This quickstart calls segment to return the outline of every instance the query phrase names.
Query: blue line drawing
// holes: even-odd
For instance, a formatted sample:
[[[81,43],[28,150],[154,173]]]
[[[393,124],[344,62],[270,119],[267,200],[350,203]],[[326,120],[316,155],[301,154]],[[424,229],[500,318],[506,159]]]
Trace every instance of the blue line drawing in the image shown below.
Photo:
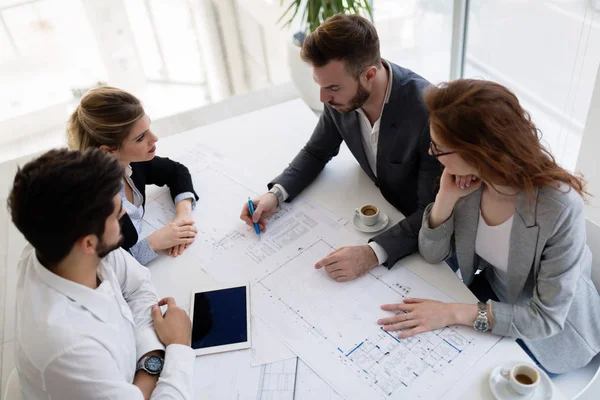
[[[361,346],[363,345],[364,341],[359,344],[347,354],[346,353],[346,357],[350,356],[353,352]]]
[[[445,342],[460,353],[463,351],[461,350],[460,350],[454,346],[449,342],[445,339],[442,340]]]
[[[391,337],[397,342],[400,342],[400,340],[396,337],[390,334],[389,332],[385,331],[383,331]]]

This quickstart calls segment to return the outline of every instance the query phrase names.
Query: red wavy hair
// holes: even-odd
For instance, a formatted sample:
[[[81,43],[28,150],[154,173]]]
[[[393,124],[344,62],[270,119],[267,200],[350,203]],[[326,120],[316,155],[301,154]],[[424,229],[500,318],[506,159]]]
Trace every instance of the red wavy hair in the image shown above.
[[[430,114],[430,124],[441,145],[455,152],[478,171],[481,179],[492,184],[505,185],[527,191],[532,198],[535,193],[535,188],[550,187],[558,190],[561,183],[565,183],[584,197],[589,194],[585,190],[586,183],[581,174],[574,175],[558,165],[553,155],[540,142],[541,133],[532,121],[529,113],[522,108],[515,94],[503,86],[490,81],[469,79],[460,79],[427,88],[424,94],[424,100]]]

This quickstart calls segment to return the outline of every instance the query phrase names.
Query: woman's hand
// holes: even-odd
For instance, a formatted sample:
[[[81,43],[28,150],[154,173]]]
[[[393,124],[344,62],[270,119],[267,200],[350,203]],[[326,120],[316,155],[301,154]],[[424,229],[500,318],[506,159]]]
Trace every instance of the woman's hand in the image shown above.
[[[192,199],[184,199],[176,204],[176,217],[174,221],[172,221],[176,223],[184,221],[190,221],[193,223],[190,225],[194,225],[194,221],[192,213]],[[168,255],[175,257],[182,254],[184,250],[188,248],[192,243],[187,243],[185,244],[177,245],[172,247],[167,250]]]
[[[456,322],[453,304],[433,300],[413,298],[404,300],[404,302],[399,304],[388,304],[381,306],[382,310],[399,312],[400,313],[392,317],[384,318],[377,321],[378,325],[384,325],[382,329],[386,331],[407,330],[398,334],[398,338],[403,339],[424,332],[442,328],[458,323]]]
[[[182,220],[178,221],[176,220],[166,225],[149,235],[147,239],[150,246],[155,252],[161,250],[170,249],[176,246],[190,244],[194,241],[197,231],[193,220]]]
[[[440,185],[439,195],[444,199],[447,199],[455,202],[459,199],[468,195],[478,189],[481,184],[481,180],[474,175],[459,176],[450,174],[446,168],[442,174]]]
[[[452,175],[445,169],[441,175],[440,189],[437,195],[429,216],[429,227],[433,229],[445,222],[451,215],[457,201],[462,197],[469,195],[480,187],[481,181],[475,175],[458,176]]]

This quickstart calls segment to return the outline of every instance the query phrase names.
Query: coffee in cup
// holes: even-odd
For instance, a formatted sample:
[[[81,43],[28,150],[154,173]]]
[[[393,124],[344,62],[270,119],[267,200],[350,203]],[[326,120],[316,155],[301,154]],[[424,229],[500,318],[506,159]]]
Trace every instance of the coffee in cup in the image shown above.
[[[359,217],[362,223],[367,226],[371,226],[375,225],[378,221],[379,217],[379,210],[377,206],[373,205],[365,205],[360,208],[355,210],[355,212]]]
[[[537,369],[531,365],[525,364],[518,364],[509,369],[504,369],[500,372],[503,378],[507,379],[512,389],[516,392],[522,395],[527,395],[533,392],[538,386],[540,379],[540,374]]]

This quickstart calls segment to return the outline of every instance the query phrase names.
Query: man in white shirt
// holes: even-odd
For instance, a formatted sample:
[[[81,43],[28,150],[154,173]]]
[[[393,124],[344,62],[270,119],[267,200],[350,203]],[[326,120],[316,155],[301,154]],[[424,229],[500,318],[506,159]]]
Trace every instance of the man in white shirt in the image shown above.
[[[119,219],[124,213],[119,193],[124,172],[116,160],[100,150],[94,149],[86,151],[52,150],[26,165],[17,172],[9,199],[9,205],[13,222],[29,242],[20,258],[17,297],[16,363],[24,399],[191,399],[195,354],[191,347],[191,322],[186,313],[170,298],[159,300],[150,279],[150,272],[120,247],[122,237]],[[159,307],[165,305],[169,308],[163,316]]]
[[[384,198],[406,217],[398,224],[373,238],[368,245],[342,247],[316,263],[315,268],[325,268],[330,277],[340,282],[351,280],[366,273],[379,264],[391,267],[400,259],[418,250],[418,236],[425,207],[434,201],[441,172],[440,164],[429,154],[430,142],[428,113],[422,98],[422,92],[429,85],[428,81],[411,71],[381,58],[378,35],[374,26],[364,17],[339,14],[328,19],[305,39],[300,56],[312,66],[313,78],[321,88],[320,96],[325,108],[311,138],[286,169],[268,184],[269,192],[254,200],[255,212],[252,218],[245,202],[240,218],[250,224],[257,222],[264,231],[267,217],[273,214],[281,202],[292,200],[314,180],[332,158],[338,154],[341,143],[345,142],[364,171],[379,188]],[[353,200],[344,198],[345,202]]]

